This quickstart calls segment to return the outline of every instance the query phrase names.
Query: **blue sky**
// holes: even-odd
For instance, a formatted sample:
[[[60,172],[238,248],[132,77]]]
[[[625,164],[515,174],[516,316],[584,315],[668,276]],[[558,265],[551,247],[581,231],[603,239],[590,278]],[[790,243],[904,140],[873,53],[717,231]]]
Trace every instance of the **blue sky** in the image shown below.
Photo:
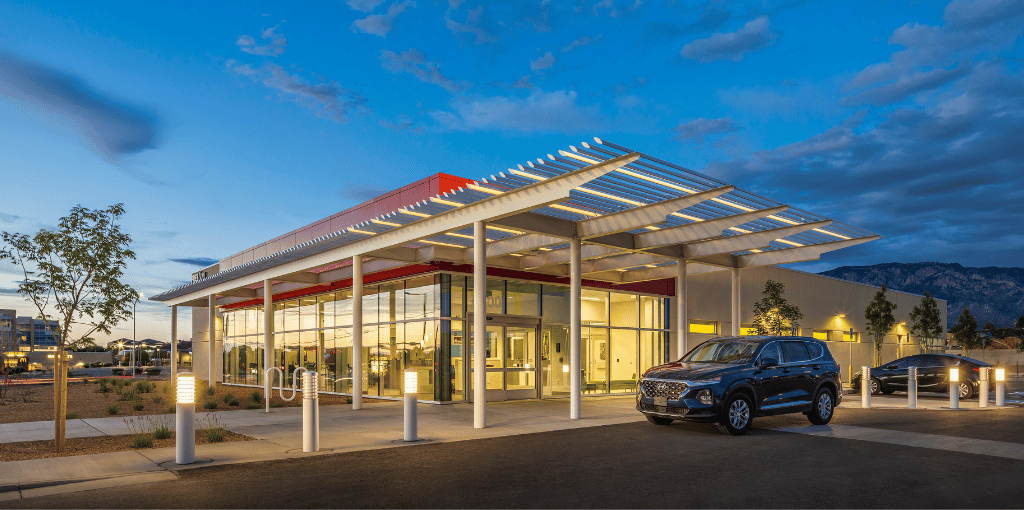
[[[476,179],[598,136],[714,176],[754,192],[885,235],[887,239],[832,254],[802,269],[819,271],[842,265],[926,261],[955,262],[973,266],[1023,266],[1024,249],[1024,83],[1022,79],[1024,4],[1019,0],[932,2],[649,2],[645,1],[521,2],[366,0],[279,3],[19,2],[0,3],[0,230],[29,233],[53,224],[76,204],[97,208],[124,201],[128,212],[124,222],[138,253],[127,280],[149,296],[178,284],[207,259],[221,258],[437,171]],[[162,305],[143,301],[139,311],[139,337],[168,338],[168,313]],[[29,311],[29,305],[10,292],[19,276],[0,267],[0,307]],[[113,337],[131,336],[130,322],[114,331]]]

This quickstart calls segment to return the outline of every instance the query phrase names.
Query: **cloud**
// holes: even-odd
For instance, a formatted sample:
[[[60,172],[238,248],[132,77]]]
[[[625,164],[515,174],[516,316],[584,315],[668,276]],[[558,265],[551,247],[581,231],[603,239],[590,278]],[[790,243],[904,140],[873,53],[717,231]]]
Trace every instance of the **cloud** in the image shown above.
[[[383,37],[392,30],[394,19],[408,8],[415,7],[416,3],[412,0],[406,0],[400,3],[395,3],[390,5],[386,14],[377,14],[371,15],[366,18],[354,21],[351,26],[353,31],[358,31]]]
[[[632,82],[622,83],[618,83],[609,89],[617,95],[625,94],[631,90],[641,87],[646,85],[647,81],[646,77],[638,77]]]
[[[719,2],[710,2],[696,21],[686,25],[668,22],[647,22],[644,27],[644,38],[649,40],[668,39],[675,39],[697,34],[710,32],[721,28],[732,16],[732,11],[726,10]]]
[[[13,223],[23,218],[17,215],[4,213],[0,213],[0,222],[7,223]]]
[[[396,53],[386,49],[381,52],[381,60],[384,68],[393,73],[410,73],[424,82],[438,85],[453,93],[469,88],[472,84],[464,83],[458,83],[442,74],[439,68],[439,63],[428,61],[423,53],[415,49],[411,49],[400,53]]]
[[[706,63],[721,60],[741,61],[746,52],[759,50],[773,43],[777,35],[770,31],[770,23],[768,17],[762,16],[751,21],[735,32],[727,33],[717,33],[708,38],[695,40],[685,45],[680,52],[683,57]]]
[[[846,90],[852,94],[844,99],[844,104],[871,104],[880,106],[899,102],[919,93],[940,89],[974,72],[976,62],[998,56],[999,51],[1011,49],[1021,34],[1020,26],[1024,23],[1024,3],[1012,0],[951,1],[944,11],[944,25],[936,26],[909,23],[896,29],[888,40],[890,44],[901,46],[905,49],[894,52],[887,61],[867,66],[847,83]]]
[[[588,35],[587,35],[575,40],[568,45],[561,48],[561,52],[566,53],[574,50],[594,43],[601,40],[603,37],[603,35],[593,38]]]
[[[545,55],[535,60],[531,61],[530,67],[532,71],[536,72],[542,70],[548,69],[552,67],[556,61],[551,52],[547,52]]]
[[[257,55],[276,57],[283,54],[288,44],[287,40],[283,35],[273,32],[280,26],[279,25],[263,30],[260,37],[271,42],[261,46],[256,45],[256,41],[252,36],[246,35],[239,36],[236,43],[240,50],[246,53]]]
[[[187,257],[185,258],[177,258],[167,259],[173,262],[200,267],[207,267],[219,262],[219,260],[205,257]]]
[[[17,288],[10,288],[0,287],[0,294],[9,295],[19,295],[18,290]]]
[[[739,131],[742,128],[727,117],[712,119],[701,118],[679,125],[673,129],[675,135],[673,139],[681,142],[688,141],[700,143],[704,142],[709,135]]]
[[[371,12],[378,6],[384,2],[384,0],[349,0],[345,3],[352,9],[364,12]]]
[[[92,144],[96,152],[104,157],[113,160],[157,147],[157,127],[155,118],[138,107],[126,104],[94,91],[83,81],[46,66],[18,58],[0,51],[0,96],[6,96],[33,106],[46,115],[72,122]]]
[[[475,35],[475,44],[484,44],[490,42],[494,42],[498,40],[497,36],[493,34],[491,30],[484,28],[484,9],[483,5],[478,5],[477,8],[466,11],[466,18],[464,23],[457,22],[447,14],[445,18],[446,26],[453,34],[458,35],[464,33]]]
[[[322,76],[312,82],[284,70],[281,66],[269,63],[259,68],[255,68],[229,60],[226,64],[228,70],[260,82],[264,85],[279,92],[281,96],[316,111],[317,115],[341,123],[346,122],[348,114],[352,111],[367,111],[366,98],[354,91],[345,88],[335,81]]]
[[[525,98],[499,96],[487,98],[453,100],[452,105],[454,112],[442,111],[433,111],[429,113],[444,129],[462,131],[497,131],[521,133],[535,133],[540,132],[574,134],[600,129],[608,123],[603,119],[597,106],[581,106],[577,104],[577,94],[573,91],[555,91],[551,92],[535,91]]]

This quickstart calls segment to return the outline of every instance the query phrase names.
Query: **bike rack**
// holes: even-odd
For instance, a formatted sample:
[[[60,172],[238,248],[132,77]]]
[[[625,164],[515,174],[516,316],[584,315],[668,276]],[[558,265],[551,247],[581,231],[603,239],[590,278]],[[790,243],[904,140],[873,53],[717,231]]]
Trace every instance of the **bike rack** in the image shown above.
[[[293,400],[299,391],[297,384],[300,379],[300,374],[309,370],[303,367],[297,367],[293,373],[291,388],[291,397],[285,398],[283,381],[284,377],[284,371],[278,367],[271,367],[265,370],[265,383],[264,388],[265,392],[264,396],[265,400],[265,412],[270,413],[270,395],[272,392],[272,379],[270,376],[271,371],[277,371],[281,378],[282,385],[278,387],[281,399],[287,402]]]

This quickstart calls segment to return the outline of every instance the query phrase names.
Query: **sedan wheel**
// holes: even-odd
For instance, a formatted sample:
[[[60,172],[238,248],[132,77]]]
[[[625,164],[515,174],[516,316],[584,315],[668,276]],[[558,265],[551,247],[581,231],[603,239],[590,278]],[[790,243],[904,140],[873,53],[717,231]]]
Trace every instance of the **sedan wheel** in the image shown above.
[[[869,384],[869,390],[871,394],[876,395],[881,393],[879,381],[875,378],[871,378]]]

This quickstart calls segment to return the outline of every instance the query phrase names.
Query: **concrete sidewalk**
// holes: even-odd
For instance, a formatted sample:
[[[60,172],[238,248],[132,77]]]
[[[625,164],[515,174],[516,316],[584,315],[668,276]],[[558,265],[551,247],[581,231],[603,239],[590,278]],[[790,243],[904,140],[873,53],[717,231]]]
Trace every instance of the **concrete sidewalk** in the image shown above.
[[[345,452],[497,437],[626,423],[645,420],[634,408],[634,395],[584,398],[582,405],[583,420],[569,420],[569,399],[488,403],[488,428],[474,429],[472,405],[418,405],[420,442],[408,443],[403,442],[403,410],[401,402],[371,403],[358,412],[345,405],[320,407],[320,453],[302,453],[301,408],[274,408],[268,414],[259,409],[208,413],[229,430],[257,438],[253,441],[196,445],[197,464],[179,466],[174,463],[174,448],[148,449],[89,455],[7,462],[0,462],[0,501],[139,483],[175,478],[174,471],[214,465],[264,461]],[[84,437],[127,433],[122,417],[75,421],[77,436],[71,436],[70,420],[68,437]],[[9,433],[28,440],[52,438],[52,421],[5,425],[0,431],[6,441]],[[208,419],[207,413],[196,412],[198,422]]]

